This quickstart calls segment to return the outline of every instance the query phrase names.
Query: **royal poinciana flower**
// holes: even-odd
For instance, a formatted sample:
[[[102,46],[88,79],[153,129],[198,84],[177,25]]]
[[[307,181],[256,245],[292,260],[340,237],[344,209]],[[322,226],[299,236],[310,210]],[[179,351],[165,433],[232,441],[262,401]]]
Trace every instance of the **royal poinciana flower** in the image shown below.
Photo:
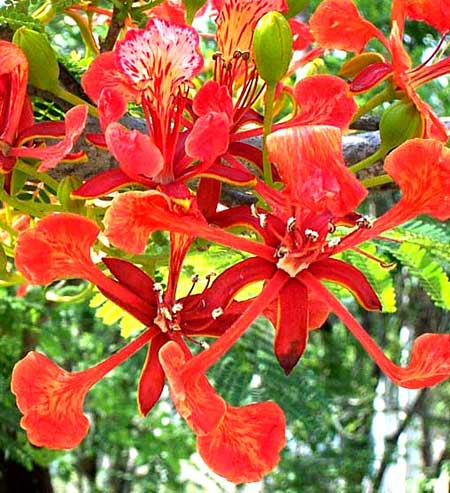
[[[339,283],[353,292],[360,303],[368,309],[380,309],[380,304],[375,293],[361,272],[333,256],[346,249],[352,248],[420,214],[429,214],[443,221],[450,216],[448,183],[450,176],[450,151],[437,141],[416,139],[404,144],[387,157],[385,168],[402,191],[402,199],[389,211],[376,220],[371,229],[368,220],[351,213],[366,196],[366,191],[346,168],[342,156],[339,129],[318,126],[286,129],[272,134],[268,141],[271,159],[278,167],[285,189],[280,192],[261,186],[257,189],[271,207],[271,211],[254,210],[243,213],[241,207],[236,214],[232,209],[216,218],[216,225],[210,225],[187,203],[181,206],[159,192],[128,192],[115,199],[105,218],[107,236],[113,244],[134,253],[142,251],[151,232],[160,229],[187,234],[194,231],[196,235],[252,254],[260,270],[254,279],[266,278],[265,287],[255,302],[249,304],[240,317],[218,341],[186,364],[187,368],[205,371],[236,341],[254,319],[265,310],[275,322],[275,352],[286,373],[293,368],[305,348],[310,322],[309,298],[320,305],[324,317],[330,309],[342,320],[389,378],[399,385],[410,388],[418,388],[436,383],[450,376],[450,335],[424,334],[414,344],[409,365],[402,368],[391,362],[355,319],[322,284],[323,280]],[[246,224],[259,232],[264,239],[262,243],[228,233],[217,226],[232,226]],[[333,235],[336,225],[350,226],[349,232],[341,236]],[[125,237],[122,233],[126,227],[129,234]]]
[[[3,173],[12,171],[18,157],[36,159],[41,161],[38,170],[45,171],[54,167],[63,160],[79,160],[85,153],[69,154],[74,144],[84,129],[87,116],[87,106],[78,106],[68,111],[65,118],[65,122],[48,122],[34,123],[31,103],[26,93],[28,77],[28,62],[23,52],[15,45],[6,41],[0,41],[0,169]],[[42,139],[62,139],[59,143],[46,146],[42,144]]]
[[[66,371],[38,352],[31,352],[15,366],[12,378],[12,391],[16,395],[18,407],[24,415],[21,424],[33,444],[50,448],[67,449],[78,445],[88,432],[89,422],[83,412],[84,398],[89,389],[114,368],[144,346],[148,346],[147,357],[139,379],[138,402],[140,413],[146,415],[159,399],[166,378],[169,383],[175,405],[197,436],[198,449],[207,464],[216,472],[237,483],[258,480],[278,463],[280,450],[284,445],[284,415],[276,403],[268,402],[239,407],[229,406],[214,390],[202,372],[180,377],[184,364],[192,355],[185,341],[204,336],[219,337],[238,317],[248,302],[233,302],[234,295],[247,283],[240,271],[232,268],[221,275],[200,294],[190,294],[177,300],[175,294],[178,276],[184,256],[191,241],[191,236],[173,234],[168,287],[165,291],[142,271],[132,264],[119,259],[107,258],[102,260],[116,279],[109,278],[91,261],[90,252],[99,232],[98,226],[86,219],[72,214],[58,214],[41,219],[35,228],[20,235],[16,252],[16,266],[32,284],[46,284],[60,278],[84,278],[97,285],[102,293],[149,327],[134,340],[109,358],[91,368],[73,374]]]
[[[438,51],[450,27],[449,15],[440,16],[442,10],[441,3],[430,0],[392,0],[392,29],[388,39],[381,31],[361,16],[352,0],[323,0],[310,19],[310,27],[317,42],[324,48],[335,48],[359,54],[364,48],[370,39],[375,38],[381,42],[389,53],[391,60],[372,63],[361,71],[352,82],[350,88],[355,92],[362,92],[370,89],[385,79],[392,77],[392,83],[395,89],[403,91],[415,105],[421,114],[424,121],[424,137],[436,138],[442,141],[447,142],[447,133],[445,127],[429,106],[421,99],[416,90],[421,85],[450,72],[450,58],[447,57],[430,64],[431,58],[417,67],[412,67],[412,63],[403,43],[405,17],[426,22],[443,32],[443,37],[434,54]]]

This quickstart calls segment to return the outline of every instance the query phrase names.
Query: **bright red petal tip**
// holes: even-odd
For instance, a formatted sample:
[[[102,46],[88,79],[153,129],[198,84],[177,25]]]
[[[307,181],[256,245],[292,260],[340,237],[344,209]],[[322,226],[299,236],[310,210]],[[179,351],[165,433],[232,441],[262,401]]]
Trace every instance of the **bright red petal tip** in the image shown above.
[[[21,421],[21,426],[26,430],[29,441],[36,446],[41,446],[53,449],[69,449],[77,446],[84,438],[88,432],[89,422],[83,412],[83,403],[85,395],[93,383],[82,374],[72,374],[64,370],[43,355],[37,352],[31,352],[15,365],[12,375],[11,390],[16,396],[17,404],[20,410],[24,415]]]
[[[17,268],[30,283],[45,285],[57,279],[64,278],[78,277],[83,278],[93,265],[90,255],[90,250],[98,235],[99,229],[95,223],[78,215],[65,213],[48,216],[40,220],[35,228],[26,231],[20,234],[17,242],[15,262]]]

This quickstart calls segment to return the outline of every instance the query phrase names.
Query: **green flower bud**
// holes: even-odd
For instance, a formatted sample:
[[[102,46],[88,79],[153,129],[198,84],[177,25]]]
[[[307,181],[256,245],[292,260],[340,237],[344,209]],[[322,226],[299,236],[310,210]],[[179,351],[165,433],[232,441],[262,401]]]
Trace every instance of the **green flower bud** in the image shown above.
[[[365,68],[370,65],[376,63],[381,63],[385,62],[384,57],[380,54],[376,52],[364,52],[352,57],[349,61],[344,62],[338,73],[339,76],[346,78],[353,78]]]
[[[278,12],[274,11],[266,14],[259,20],[255,29],[253,40],[254,57],[257,69],[262,79],[269,85],[273,85],[280,81],[287,72],[292,56],[292,50],[293,36],[288,22],[284,16]]]
[[[42,90],[52,91],[58,85],[59,73],[59,68],[56,56],[45,35],[27,28],[23,27],[16,31],[13,38],[13,42],[22,49],[28,59],[29,67],[29,82],[35,87]]]
[[[285,15],[287,19],[294,17],[304,10],[308,6],[309,2],[309,0],[287,0],[288,10],[288,11]]]
[[[386,152],[398,146],[409,139],[423,136],[423,121],[422,116],[412,101],[404,100],[399,100],[388,107],[384,112],[380,121],[380,130],[381,148]]]
[[[54,4],[53,6],[52,0],[46,0],[46,2],[40,6],[37,10],[32,13],[32,17],[37,20],[42,24],[47,24],[54,18],[56,14],[56,10]]]
[[[75,199],[71,197],[72,192],[81,186],[82,182],[78,177],[67,175],[60,181],[57,192],[57,197],[59,201],[66,211],[77,213],[83,213],[84,205],[84,199]]]

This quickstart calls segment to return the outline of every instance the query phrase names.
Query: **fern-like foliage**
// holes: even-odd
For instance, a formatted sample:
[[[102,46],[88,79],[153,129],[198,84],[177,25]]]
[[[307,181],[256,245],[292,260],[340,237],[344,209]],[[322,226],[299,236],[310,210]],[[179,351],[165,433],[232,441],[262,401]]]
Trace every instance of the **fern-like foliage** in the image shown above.
[[[42,26],[37,20],[32,17],[31,13],[38,5],[31,0],[16,1],[14,0],[6,0],[0,10],[0,26],[9,26],[13,31],[21,27],[25,27],[36,30],[42,30]]]
[[[389,262],[389,258],[377,255],[375,244],[370,244],[364,245],[364,251],[371,255],[374,255],[387,265],[383,266],[378,262],[372,260],[358,252],[349,250],[343,253],[343,259],[358,268],[366,277],[378,295],[383,308],[383,312],[392,313],[396,311],[396,301],[394,281],[392,274],[388,266]]]

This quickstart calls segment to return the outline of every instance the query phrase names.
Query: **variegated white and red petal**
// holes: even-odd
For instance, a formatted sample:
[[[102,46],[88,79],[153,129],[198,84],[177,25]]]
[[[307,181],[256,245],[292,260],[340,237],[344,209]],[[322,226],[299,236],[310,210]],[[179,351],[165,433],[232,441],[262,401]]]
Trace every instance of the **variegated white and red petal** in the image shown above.
[[[203,68],[203,59],[199,51],[199,37],[197,33],[192,27],[168,22],[158,18],[151,18],[144,30],[130,30],[123,41],[118,44],[116,51],[118,64],[137,90],[146,93],[150,96],[162,98],[163,102],[169,97],[180,84],[188,81],[198,73]]]

